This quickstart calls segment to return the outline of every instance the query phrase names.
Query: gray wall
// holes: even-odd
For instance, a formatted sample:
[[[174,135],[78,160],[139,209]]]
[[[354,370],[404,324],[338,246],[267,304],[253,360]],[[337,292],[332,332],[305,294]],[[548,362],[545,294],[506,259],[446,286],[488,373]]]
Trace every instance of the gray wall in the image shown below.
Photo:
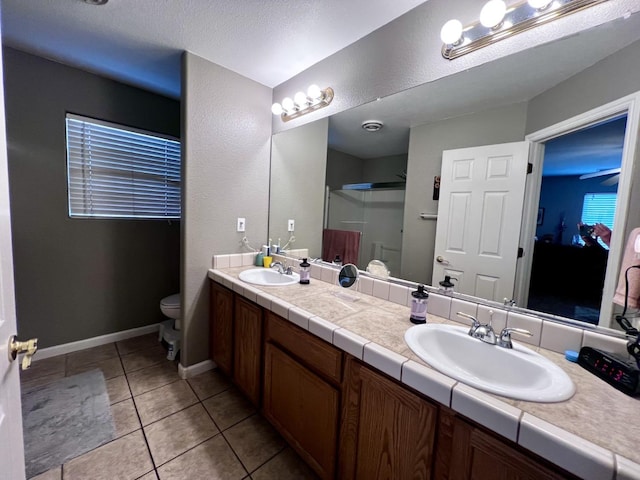
[[[346,153],[331,149],[328,149],[328,154],[326,176],[326,184],[332,190],[341,188],[345,184],[362,182],[362,159]]]
[[[399,182],[403,180],[398,175],[406,171],[407,165],[407,154],[392,155],[388,156],[369,159],[364,159],[335,150],[329,149],[328,156],[326,178],[326,183],[332,190],[341,188],[343,184],[373,182]]]
[[[271,89],[186,51],[183,55],[182,81],[183,200],[181,285],[183,308],[183,340],[181,364],[186,367],[209,358],[208,311],[209,297],[207,271],[212,265],[212,254],[241,252],[240,241],[244,235],[255,246],[267,240],[269,188],[269,165],[271,137]],[[236,217],[246,217],[246,233],[236,233]]]
[[[325,176],[327,160],[328,120],[327,118],[273,136],[271,155],[271,188],[269,210],[269,235],[276,244],[280,238],[283,247],[290,236],[287,230],[288,219],[295,219],[295,243],[288,248],[307,248],[311,258],[321,257],[324,208],[324,202],[317,200],[324,198]],[[300,194],[292,197],[292,193],[300,189]]]
[[[430,220],[421,220],[419,213],[437,213],[438,205],[432,198],[434,176],[440,175],[443,150],[520,141],[524,139],[527,103],[521,103],[415,127],[410,132],[406,195],[405,200],[402,254],[402,278],[424,283],[431,284],[434,254],[436,221]]]
[[[4,48],[6,110],[18,332],[22,338],[38,337],[42,348],[160,322],[159,299],[179,290],[179,260],[180,222],[123,220],[69,219],[67,205],[65,115],[69,112],[172,135],[179,136],[179,102],[9,48]]]
[[[362,182],[401,182],[402,178],[398,176],[405,172],[407,168],[408,154],[400,154],[363,160],[363,173]]]
[[[529,102],[526,128],[528,134],[539,130],[640,90],[640,41],[635,43],[619,51],[536,97]],[[640,204],[640,171],[637,167],[640,161],[636,154],[634,167],[632,188],[624,237],[626,239],[631,230],[640,225],[640,209],[634,207]],[[634,141],[639,142],[637,134]]]
[[[574,76],[530,100],[527,113],[526,134],[532,133],[640,90],[640,42],[635,42]]]
[[[286,96],[290,96],[314,83],[323,88],[331,85],[335,92],[335,98],[330,106],[286,123],[273,116],[273,132],[289,129],[418,85],[451,75],[537,45],[558,39],[623,16],[627,12],[640,11],[640,3],[636,0],[622,0],[604,3],[517,35],[451,61],[444,59],[441,55],[440,31],[443,24],[451,18],[457,18],[465,25],[476,21],[486,0],[429,0],[386,25],[279,85],[274,90],[273,101],[279,101]]]

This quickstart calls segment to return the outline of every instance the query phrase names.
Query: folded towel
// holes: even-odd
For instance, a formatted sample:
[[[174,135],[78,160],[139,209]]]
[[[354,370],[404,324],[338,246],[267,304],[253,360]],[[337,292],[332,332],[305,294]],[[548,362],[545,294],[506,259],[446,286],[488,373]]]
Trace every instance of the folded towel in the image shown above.
[[[640,266],[640,255],[636,253],[635,248],[636,239],[640,234],[640,228],[636,228],[630,234],[626,246],[622,262],[617,289],[613,298],[613,302],[622,306],[625,304],[625,295],[627,298],[627,306],[630,308],[638,308],[640,296],[640,268],[634,268],[629,270],[627,274],[629,289],[627,294],[625,283],[625,273],[630,266],[636,265]]]
[[[339,255],[344,264],[352,263],[357,264],[359,253],[361,232],[357,231],[349,231],[325,229],[323,233],[323,237],[322,256],[323,260],[330,262],[334,260],[337,254]]]

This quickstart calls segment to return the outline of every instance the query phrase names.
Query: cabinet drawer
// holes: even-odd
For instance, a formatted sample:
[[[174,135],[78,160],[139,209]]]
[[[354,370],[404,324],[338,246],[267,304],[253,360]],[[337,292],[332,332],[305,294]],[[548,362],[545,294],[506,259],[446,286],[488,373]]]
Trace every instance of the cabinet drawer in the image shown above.
[[[276,343],[303,362],[311,369],[333,381],[340,384],[342,377],[342,366],[343,356],[340,350],[303,330],[271,312],[267,312],[266,340]]]

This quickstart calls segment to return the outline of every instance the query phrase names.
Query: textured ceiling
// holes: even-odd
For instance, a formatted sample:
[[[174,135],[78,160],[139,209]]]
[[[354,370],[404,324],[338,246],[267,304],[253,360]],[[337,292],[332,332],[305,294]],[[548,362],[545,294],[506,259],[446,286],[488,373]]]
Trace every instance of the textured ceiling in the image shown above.
[[[277,85],[368,34],[425,1],[421,0],[182,0],[110,0],[105,6],[91,6],[80,0],[2,0],[2,31],[4,44],[178,98],[180,90],[180,54],[186,50],[270,87]]]

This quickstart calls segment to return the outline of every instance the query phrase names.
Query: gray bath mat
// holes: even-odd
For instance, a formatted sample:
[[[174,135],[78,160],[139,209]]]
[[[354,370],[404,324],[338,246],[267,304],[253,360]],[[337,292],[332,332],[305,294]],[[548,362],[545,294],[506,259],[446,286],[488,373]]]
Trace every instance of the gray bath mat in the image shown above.
[[[25,449],[25,462],[27,479],[48,470],[114,439],[115,430],[103,373],[99,370],[92,370],[87,372],[69,377],[41,386],[31,388],[22,392],[22,411]]]

